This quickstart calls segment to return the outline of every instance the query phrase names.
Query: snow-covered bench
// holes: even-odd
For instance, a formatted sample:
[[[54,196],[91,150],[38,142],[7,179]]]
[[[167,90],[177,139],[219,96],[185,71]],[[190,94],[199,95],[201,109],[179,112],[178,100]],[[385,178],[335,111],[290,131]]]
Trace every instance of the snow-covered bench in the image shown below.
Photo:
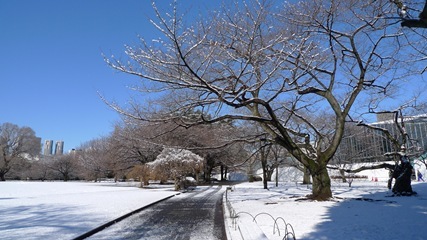
[[[252,217],[248,216],[238,216],[236,220],[236,225],[237,229],[240,233],[241,236],[243,240],[268,240],[267,236],[264,233],[259,227],[256,222],[253,221]]]

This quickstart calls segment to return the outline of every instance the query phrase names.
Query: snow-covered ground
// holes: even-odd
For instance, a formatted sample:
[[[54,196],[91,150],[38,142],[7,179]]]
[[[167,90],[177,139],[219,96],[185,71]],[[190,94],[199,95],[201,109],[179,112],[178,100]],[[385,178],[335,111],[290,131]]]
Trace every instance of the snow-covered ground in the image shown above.
[[[320,202],[304,200],[304,196],[311,193],[310,189],[303,185],[295,185],[295,183],[280,183],[277,188],[272,183],[269,190],[263,190],[261,182],[239,184],[233,187],[233,191],[227,191],[227,198],[235,212],[239,217],[237,227],[233,222],[227,210],[227,223],[229,230],[232,240],[241,239],[240,230],[245,235],[251,234],[255,236],[251,239],[262,239],[260,233],[264,233],[268,239],[283,239],[285,228],[284,221],[292,226],[296,239],[315,240],[354,240],[358,239],[369,240],[401,240],[405,239],[418,240],[427,239],[427,183],[413,183],[413,189],[418,192],[418,196],[402,197],[387,197],[391,194],[386,187],[386,182],[373,182],[369,180],[360,181],[354,181],[350,189],[347,184],[335,182],[332,189],[335,197],[333,201]],[[274,226],[276,218],[281,236]],[[257,215],[256,220],[258,226],[253,225],[253,217]],[[288,231],[292,231],[289,226]]]
[[[238,225],[234,225],[234,219],[230,218],[230,213],[226,210],[226,221],[229,237],[233,240],[241,239],[241,231],[248,240],[250,235],[259,240],[263,233],[269,239],[283,239],[285,221],[293,227],[297,239],[319,240],[346,239],[385,239],[389,240],[400,239],[427,239],[427,183],[413,181],[413,189],[418,192],[418,196],[404,197],[388,197],[390,193],[386,186],[386,180],[371,181],[372,177],[367,179],[354,181],[351,188],[347,184],[334,180],[332,189],[335,197],[332,201],[320,202],[304,200],[304,196],[311,192],[309,187],[292,181],[280,182],[278,188],[271,183],[268,190],[263,190],[261,182],[239,184],[231,187],[233,191],[227,191],[227,198],[232,209],[239,214]],[[55,182],[11,182],[0,182],[0,239],[71,239],[131,211],[177,193],[168,189],[140,189],[133,185],[109,183]],[[280,237],[274,227],[274,219],[277,219]],[[251,217],[260,214],[256,219],[256,224]]]
[[[332,189],[334,197],[331,201],[320,202],[304,200],[305,196],[311,193],[311,186],[301,185],[302,173],[292,168],[285,168],[279,170],[279,184],[277,188],[274,183],[269,183],[269,190],[264,190],[261,182],[247,183],[240,184],[232,187],[232,191],[227,191],[228,206],[225,214],[230,236],[233,240],[242,239],[240,232],[244,235],[251,235],[252,239],[262,239],[263,235],[269,239],[283,239],[286,228],[285,222],[293,227],[288,227],[288,231],[294,230],[296,239],[313,240],[380,240],[384,239],[391,240],[411,239],[416,240],[427,239],[427,183],[412,181],[412,187],[419,195],[407,197],[389,197],[393,194],[387,189],[388,169],[365,170],[355,175],[367,177],[354,180],[351,189],[348,183],[342,183],[342,180],[332,180]],[[416,169],[422,172],[426,177],[426,170],[424,165],[416,163]],[[240,217],[234,222],[229,209]],[[275,220],[279,226],[280,236],[274,224]],[[353,165],[354,170],[362,165]],[[339,175],[331,170],[330,175]],[[252,224],[255,216],[256,225]]]
[[[135,187],[136,183],[95,183],[73,182],[21,182],[11,181],[9,182],[0,182],[0,239],[12,240],[17,239],[72,239],[99,226],[137,209],[166,197],[177,194],[169,189],[148,190]]]

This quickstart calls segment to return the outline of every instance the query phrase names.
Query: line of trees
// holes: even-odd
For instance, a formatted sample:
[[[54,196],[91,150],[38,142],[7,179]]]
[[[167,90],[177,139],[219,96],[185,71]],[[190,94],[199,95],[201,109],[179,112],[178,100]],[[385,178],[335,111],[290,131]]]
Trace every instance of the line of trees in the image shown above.
[[[227,180],[227,173],[231,171],[247,172],[251,177],[254,173],[252,169],[258,169],[261,165],[258,159],[257,151],[258,147],[256,138],[241,141],[244,130],[241,126],[236,126],[230,122],[219,123],[211,125],[201,125],[188,129],[178,124],[168,122],[163,124],[157,123],[133,124],[131,118],[116,125],[110,135],[91,140],[83,144],[77,149],[62,155],[40,155],[41,141],[29,127],[20,128],[15,125],[8,123],[1,125],[0,130],[2,151],[0,166],[3,181],[9,179],[52,180],[81,180],[96,181],[107,178],[114,178],[116,182],[129,178],[139,178],[145,186],[149,180],[159,180],[163,182],[174,180],[177,187],[180,187],[180,182],[187,176],[193,176],[197,181],[210,182],[213,174],[218,174],[220,180]],[[272,169],[279,166],[276,158],[274,163],[269,163],[268,170],[271,179]],[[191,158],[198,160],[184,163]],[[248,162],[254,162],[256,167]],[[9,146],[9,151],[4,147]],[[267,162],[265,156],[263,162]]]

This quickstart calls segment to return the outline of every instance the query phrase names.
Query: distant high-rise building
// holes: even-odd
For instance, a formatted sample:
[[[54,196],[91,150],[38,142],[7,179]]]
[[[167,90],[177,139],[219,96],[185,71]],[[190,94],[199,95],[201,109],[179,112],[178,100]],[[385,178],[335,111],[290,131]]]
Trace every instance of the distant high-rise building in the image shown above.
[[[45,142],[43,154],[46,155],[52,155],[53,145],[53,140],[45,140]]]
[[[62,155],[63,153],[64,141],[57,141],[55,145],[55,155]]]

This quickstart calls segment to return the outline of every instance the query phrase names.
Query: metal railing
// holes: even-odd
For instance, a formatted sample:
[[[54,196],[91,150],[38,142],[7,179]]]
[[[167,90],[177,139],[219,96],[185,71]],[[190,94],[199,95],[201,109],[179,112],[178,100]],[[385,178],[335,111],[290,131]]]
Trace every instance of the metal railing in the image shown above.
[[[226,192],[226,205],[230,214],[230,218],[232,219],[232,226],[234,230],[238,230],[238,223],[237,219],[242,215],[247,215],[251,217],[253,222],[257,223],[257,218],[260,216],[269,216],[272,221],[273,235],[277,233],[280,237],[281,235],[279,224],[282,223],[284,227],[284,235],[282,239],[285,240],[296,240],[296,238],[294,230],[291,224],[286,222],[284,218],[280,217],[275,218],[271,214],[264,212],[259,213],[255,215],[251,214],[252,213],[242,211],[240,212],[236,212],[232,206],[230,201],[228,199],[228,191],[233,191],[232,187],[227,187]]]

